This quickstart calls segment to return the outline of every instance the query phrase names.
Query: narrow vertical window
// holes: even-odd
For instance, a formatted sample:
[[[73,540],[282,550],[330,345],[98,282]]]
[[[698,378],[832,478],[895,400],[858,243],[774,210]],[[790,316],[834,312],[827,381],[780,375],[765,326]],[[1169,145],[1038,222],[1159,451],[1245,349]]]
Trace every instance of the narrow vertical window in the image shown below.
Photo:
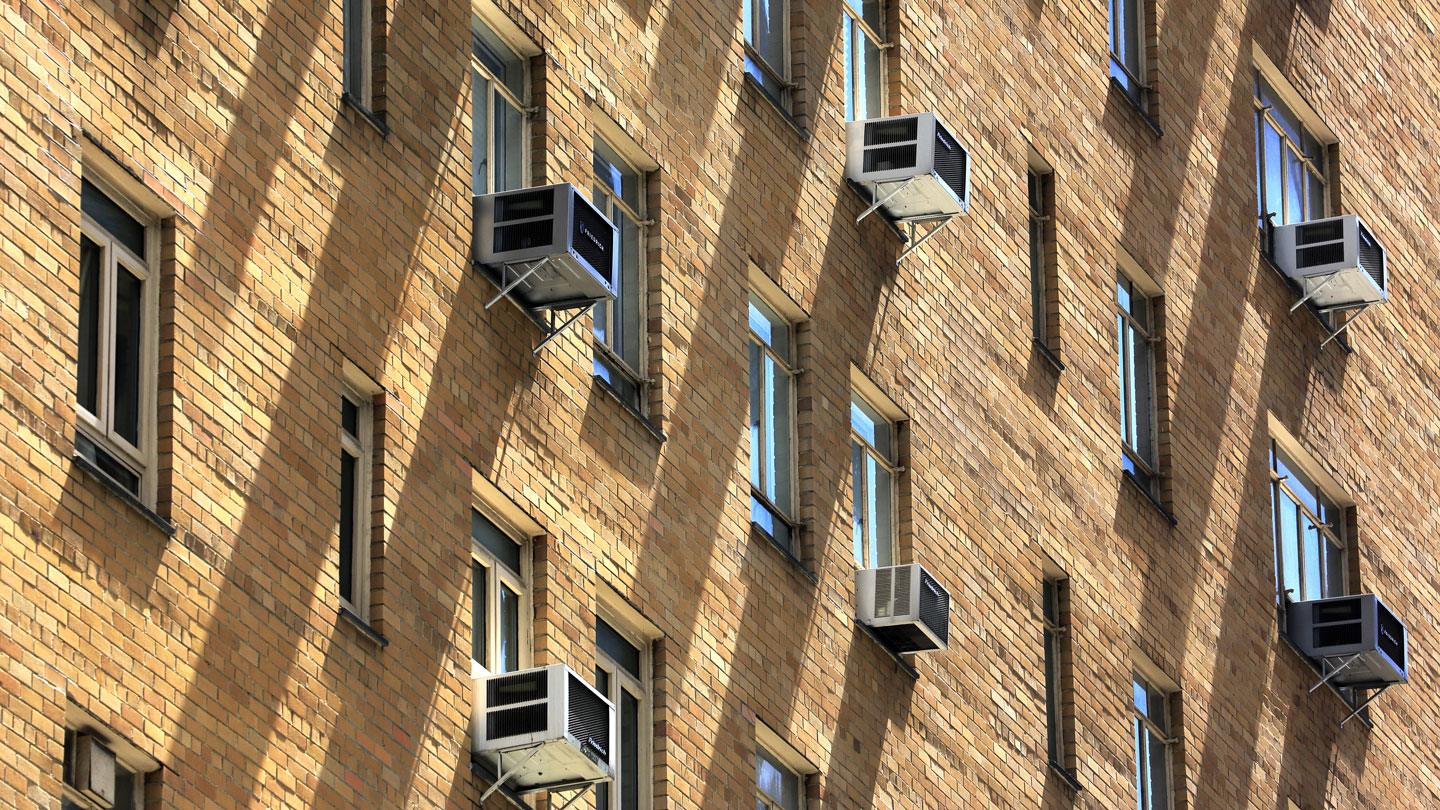
[[[1268,222],[1277,226],[1328,216],[1325,144],[1283,100],[1257,69],[1255,76],[1257,175],[1260,226],[1263,230]]]
[[[150,504],[153,500],[157,315],[157,246],[155,224],[142,220],[138,211],[122,204],[91,181],[81,179],[81,234],[79,247],[76,453],[120,487]]]
[[[1110,75],[1136,104],[1143,106],[1145,102],[1146,86],[1144,67],[1144,27],[1146,23],[1142,7],[1145,0],[1109,0],[1110,42]]]
[[[895,488],[898,471],[895,450],[895,428],[893,423],[857,394],[852,393],[851,420],[853,519],[852,528],[854,559],[860,568],[886,567],[895,564]]]
[[[529,543],[524,543],[477,510],[471,509],[471,559],[472,671],[492,674],[514,671],[529,666],[530,595],[528,586],[529,566]]]
[[[744,31],[745,71],[777,105],[789,112],[790,67],[789,6],[788,0],[742,0],[742,24]]]
[[[369,597],[370,519],[370,486],[372,479],[372,406],[369,400],[347,388],[341,398],[340,502],[339,515],[339,594],[343,605],[362,619],[368,619]]]
[[[526,131],[524,125],[528,80],[525,60],[496,35],[492,29],[477,20],[472,33],[472,192],[478,195],[521,188],[525,185],[524,171]]]
[[[369,110],[371,105],[372,73],[371,0],[342,0],[343,44],[343,85],[346,96],[359,106]]]
[[[619,249],[615,258],[616,298],[612,301],[601,302],[593,310],[593,327],[595,338],[594,374],[603,380],[621,398],[642,412],[644,353],[644,266],[645,176],[604,140],[597,137],[594,146],[594,200],[603,213],[617,226]]]
[[[1032,316],[1032,336],[1036,345],[1044,350],[1049,360],[1059,365],[1059,336],[1057,248],[1054,227],[1054,173],[1046,168],[1038,168],[1032,165],[1027,172],[1028,246],[1028,262],[1030,271]]]
[[[1071,699],[1071,686],[1065,665],[1069,647],[1069,581],[1063,577],[1047,575],[1043,580],[1042,606],[1043,610],[1046,713],[1047,729],[1047,753],[1051,765],[1071,776],[1069,734],[1066,719],[1067,706]]]
[[[793,326],[752,292],[749,305],[750,347],[751,521],[785,550],[792,550],[792,539],[794,472],[794,415]]]
[[[845,86],[845,120],[860,120],[881,117],[885,114],[885,62],[888,46],[884,41],[884,0],[846,0],[842,22],[842,55]]]
[[[603,619],[596,618],[597,661],[595,686],[612,702],[616,710],[619,747],[615,779],[596,787],[595,810],[641,810],[649,805],[650,792],[648,754],[652,746],[650,730],[649,644],[633,639]]]
[[[1348,562],[1344,512],[1272,441],[1270,450],[1273,523],[1279,605],[1282,617],[1290,601],[1305,601],[1346,595]]]
[[[1143,676],[1137,674],[1133,675],[1132,734],[1137,796],[1137,810],[1168,810],[1172,807],[1171,786],[1171,746],[1174,741],[1170,733],[1170,695],[1154,686]]]
[[[1144,487],[1153,491],[1157,470],[1154,390],[1155,380],[1151,301],[1129,278],[1119,272],[1116,283],[1117,323],[1117,353],[1119,370],[1123,467]]]

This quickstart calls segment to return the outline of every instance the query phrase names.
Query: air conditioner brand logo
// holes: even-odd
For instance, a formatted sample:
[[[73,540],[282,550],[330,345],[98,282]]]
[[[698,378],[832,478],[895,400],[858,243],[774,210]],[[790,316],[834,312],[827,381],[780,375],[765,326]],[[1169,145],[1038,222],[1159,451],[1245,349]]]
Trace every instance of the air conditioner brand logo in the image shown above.
[[[1398,647],[1401,643],[1399,639],[1394,633],[1392,628],[1382,624],[1379,628],[1379,633],[1383,640]]]
[[[608,250],[608,245],[603,242],[600,237],[595,234],[587,227],[583,221],[578,221],[578,232],[594,245],[598,249],[604,251]]]

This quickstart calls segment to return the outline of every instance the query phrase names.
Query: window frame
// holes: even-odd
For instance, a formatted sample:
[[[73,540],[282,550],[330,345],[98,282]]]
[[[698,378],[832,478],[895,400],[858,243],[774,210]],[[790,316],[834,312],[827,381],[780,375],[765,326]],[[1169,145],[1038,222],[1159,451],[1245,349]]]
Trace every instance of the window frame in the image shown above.
[[[878,54],[877,69],[879,73],[880,96],[876,101],[877,115],[872,117],[883,117],[889,108],[888,66],[889,52],[894,45],[879,32],[887,27],[887,0],[876,0],[878,15],[878,28],[869,24],[848,0],[842,3],[843,26],[841,31],[843,96],[842,104],[846,121],[868,120],[871,116],[861,118],[854,106],[858,74],[855,69],[855,54],[858,48],[863,53],[866,38],[873,42]],[[847,40],[851,46],[848,52],[843,52]]]
[[[792,80],[793,62],[793,39],[790,21],[792,10],[790,0],[768,0],[781,3],[782,7],[779,18],[785,21],[781,42],[783,68],[772,65],[760,52],[757,46],[759,18],[757,5],[761,0],[742,0],[742,29],[745,29],[745,19],[749,17],[751,30],[742,30],[742,45],[746,61],[755,64],[758,70],[778,86],[778,96],[771,96],[763,80],[756,79],[745,66],[744,73],[754,79],[766,95],[788,112],[791,108],[794,85]]]
[[[794,358],[797,350],[796,332],[798,324],[787,315],[783,307],[778,307],[752,286],[747,306],[748,348],[758,347],[762,356],[770,359],[779,373],[788,378],[786,412],[790,418],[790,429],[785,439],[788,458],[788,480],[783,483],[793,505],[797,501],[798,479],[798,448],[796,424],[798,420],[797,393],[798,369],[780,356],[770,344],[749,326],[748,311],[753,302],[761,302],[785,328],[788,353]],[[771,428],[767,423],[770,413],[759,424],[758,449],[754,440],[750,446],[752,477],[750,484],[752,504],[757,501],[788,528],[789,536],[788,549],[794,554],[798,522],[793,514],[794,508],[789,513],[766,494],[766,465],[763,459],[759,468],[760,482],[753,480],[755,467],[753,455],[767,444],[766,439]],[[752,520],[751,523],[774,542],[779,543],[778,539]],[[755,427],[754,416],[752,412],[749,416],[751,427]],[[752,393],[757,381],[750,379]]]
[[[1110,75],[1132,100],[1143,108],[1147,107],[1150,86],[1145,77],[1149,68],[1147,56],[1147,32],[1148,18],[1145,0],[1110,0],[1108,16]],[[1136,30],[1136,44],[1135,65],[1133,69],[1125,63],[1116,50],[1116,27],[1115,18],[1117,10],[1130,5],[1134,6],[1134,26]],[[1130,81],[1131,87],[1114,75],[1116,67]]]
[[[1063,609],[1063,603],[1068,600],[1068,578],[1063,575],[1053,575],[1048,572],[1042,577],[1042,623],[1044,630],[1046,673],[1047,753],[1050,764],[1068,770],[1067,760],[1071,751],[1066,739],[1067,727],[1064,706],[1069,690],[1064,678],[1065,636],[1069,633],[1068,612]]]
[[[1347,508],[1341,505],[1344,499],[1335,497],[1319,482],[1302,468],[1308,463],[1297,459],[1272,437],[1269,450],[1269,474],[1272,503],[1271,521],[1275,559],[1277,601],[1282,621],[1289,603],[1348,595],[1351,591],[1350,561],[1352,552],[1347,524]],[[1296,589],[1285,588],[1286,550],[1279,506],[1283,496],[1297,512],[1295,559],[1298,580]],[[1298,527],[1307,523],[1315,528],[1320,545],[1315,552],[1320,562],[1320,594],[1308,594],[1306,539]],[[1314,495],[1317,504],[1334,513],[1334,524],[1324,523],[1287,482],[1293,476]],[[1340,593],[1329,593],[1330,583],[1325,563],[1331,556],[1326,541],[1340,548],[1338,565]],[[1281,476],[1278,466],[1283,466],[1290,474]],[[1293,597],[1290,590],[1298,591]]]
[[[808,775],[794,768],[781,756],[774,753],[763,743],[757,742],[755,752],[757,774],[756,795],[758,803],[768,810],[788,810],[784,805],[785,797],[775,797],[759,785],[758,772],[761,761],[767,762],[770,766],[795,777],[797,794],[793,797],[795,804],[795,810],[804,810],[806,785]]]
[[[1256,112],[1257,209],[1262,230],[1271,214],[1268,210],[1268,165],[1266,161],[1266,141],[1267,127],[1279,137],[1282,162],[1280,169],[1280,201],[1277,216],[1281,221],[1270,223],[1276,226],[1327,218],[1331,211],[1331,179],[1328,175],[1327,153],[1334,140],[1325,133],[1319,132],[1285,99],[1276,79],[1257,66],[1254,71],[1252,103]],[[1303,168],[1305,179],[1305,191],[1302,195],[1300,219],[1291,220],[1289,216],[1289,200],[1290,196],[1289,167],[1297,159]],[[1300,135],[1302,143],[1297,144],[1286,125],[1276,115],[1277,110],[1289,118]],[[1313,200],[1309,192],[1310,183],[1317,179],[1322,187],[1320,200]],[[1318,154],[1315,159],[1306,154],[1303,141],[1307,138],[1314,143]],[[1267,89],[1273,103],[1267,105],[1263,98]],[[1317,201],[1322,211],[1316,213],[1311,207]]]
[[[497,159],[494,133],[497,121],[495,92],[499,92],[520,114],[519,152],[520,170],[518,185],[505,191],[529,187],[531,180],[531,167],[530,118],[533,110],[529,105],[532,88],[532,78],[530,60],[531,48],[517,47],[511,38],[504,36],[491,21],[475,15],[470,26],[471,42],[469,54],[470,66],[470,93],[472,108],[471,146],[472,192],[474,174],[475,142],[473,105],[476,93],[474,82],[477,73],[484,78],[490,90],[485,96],[487,128],[485,134],[485,194],[497,193],[495,178]],[[519,81],[523,97],[518,97],[504,81],[493,73],[475,53],[474,40],[478,36],[488,49],[489,44],[480,32],[482,26],[493,39],[509,50],[518,64],[521,72]]]
[[[850,419],[852,497],[857,500],[852,506],[852,520],[860,524],[860,535],[852,538],[855,548],[851,549],[863,554],[864,560],[855,559],[856,566],[862,569],[880,567],[876,550],[867,547],[869,532],[865,530],[865,522],[861,516],[861,500],[855,497],[862,491],[867,494],[870,490],[868,467],[855,468],[854,455],[857,446],[864,458],[872,459],[888,473],[889,481],[889,526],[890,566],[899,564],[899,478],[906,470],[898,461],[899,430],[896,421],[861,393],[852,387]],[[857,405],[869,411],[868,416],[887,431],[891,452],[889,458],[861,435],[855,426],[853,410]],[[868,497],[863,501],[868,504]]]
[[[370,567],[373,505],[371,500],[374,471],[374,399],[362,393],[348,381],[342,384],[341,398],[356,406],[358,435],[349,434],[344,427],[342,416],[339,428],[341,452],[356,458],[356,471],[353,524],[354,535],[351,539],[351,598],[347,599],[337,591],[342,606],[368,622],[370,613]],[[344,561],[342,556],[337,577],[344,577]]]
[[[634,366],[611,344],[610,337],[616,334],[615,321],[621,318],[618,294],[614,302],[603,302],[596,307],[595,322],[601,319],[600,310],[605,314],[605,340],[592,330],[594,350],[604,357],[595,359],[597,366],[603,363],[609,371],[616,371],[627,376],[635,391],[633,404],[644,415],[648,398],[649,379],[642,371],[648,363],[649,345],[647,324],[648,250],[648,191],[650,172],[640,166],[627,154],[628,150],[617,146],[612,140],[597,132],[594,137],[597,144],[603,143],[617,160],[636,177],[638,210],[630,206],[593,172],[594,162],[592,158],[592,176],[594,188],[601,189],[596,195],[596,205],[607,218],[611,218],[611,206],[630,219],[637,231],[635,286],[635,324],[631,327],[636,338],[637,356]],[[623,268],[616,266],[615,275],[619,287],[624,277]],[[617,251],[616,262],[623,258]],[[620,295],[628,293],[621,288]],[[599,152],[592,146],[592,153]]]
[[[1031,288],[1032,336],[1035,341],[1048,348],[1050,343],[1048,288],[1048,281],[1051,273],[1050,260],[1047,249],[1048,240],[1046,232],[1053,217],[1045,212],[1052,203],[1054,173],[1051,169],[1028,165],[1027,170],[1027,194],[1029,257]]]
[[[1137,810],[1173,810],[1175,789],[1175,745],[1178,741],[1170,729],[1173,724],[1173,699],[1178,690],[1156,683],[1156,679],[1136,668],[1132,670],[1132,680],[1128,711],[1131,717],[1132,739],[1132,752],[1135,756],[1135,785],[1137,789]],[[1158,805],[1148,791],[1154,779],[1150,775],[1154,772],[1149,766],[1149,735],[1153,735],[1163,746],[1166,794]],[[1158,697],[1162,702],[1166,723],[1162,729],[1147,712],[1141,712],[1134,702],[1134,687],[1138,684],[1145,687],[1147,705]],[[1145,763],[1140,762],[1140,750],[1141,734],[1146,734]]]
[[[374,52],[373,41],[373,0],[342,0],[342,87],[345,94],[358,105],[367,110],[371,108],[373,101]],[[356,13],[361,30],[355,32],[352,25],[352,5],[358,6]],[[356,58],[360,75],[354,73],[356,66],[352,64],[352,53]]]
[[[85,810],[106,810],[87,799],[71,781],[73,746],[77,734],[84,733],[98,738],[115,757],[117,769],[123,768],[132,775],[133,805],[137,810],[146,807],[145,788],[151,774],[161,769],[160,763],[111,729],[73,701],[67,699],[63,727],[61,795],[62,808],[66,803]]]
[[[1157,296],[1147,290],[1122,268],[1116,268],[1117,286],[1128,285],[1128,295],[1132,303],[1127,310],[1116,297],[1113,302],[1117,318],[1117,357],[1120,381],[1121,447],[1123,459],[1130,461],[1144,477],[1143,482],[1153,490],[1159,477],[1156,355],[1155,345],[1160,338],[1154,328],[1154,300]],[[1127,364],[1126,324],[1144,346],[1144,397],[1135,396],[1131,389],[1137,387],[1140,380],[1131,381],[1126,377],[1125,369],[1135,364],[1133,359]],[[1142,454],[1142,448],[1132,446],[1129,440],[1132,426],[1138,443],[1143,436],[1149,443],[1149,459]],[[1137,299],[1142,303],[1145,323],[1140,323],[1133,313]],[[1132,397],[1135,401],[1135,413],[1130,412],[1129,403]],[[1143,434],[1138,424],[1142,418],[1145,422]]]
[[[533,667],[533,606],[531,588],[533,580],[533,538],[526,536],[510,523],[476,500],[470,508],[496,527],[507,537],[518,545],[521,571],[515,572],[471,535],[469,561],[466,570],[470,574],[473,565],[478,564],[487,569],[485,602],[486,606],[485,650],[486,660],[482,662],[471,657],[471,676],[476,678],[500,673],[499,668],[492,668],[491,662],[499,661],[501,585],[505,585],[518,595],[519,618],[517,635],[520,647],[515,672]],[[473,616],[475,594],[471,588],[471,615]],[[475,628],[471,627],[471,649],[472,654]]]
[[[99,312],[97,318],[96,403],[100,413],[93,413],[79,403],[78,389],[76,395],[76,429],[86,439],[138,477],[135,495],[149,508],[156,503],[159,295],[161,239],[159,219],[133,203],[97,173],[85,172],[82,178],[144,228],[146,258],[141,258],[84,211],[80,212],[81,233],[100,248]],[[137,444],[127,441],[114,426],[114,392],[116,384],[115,327],[118,275],[122,268],[141,280],[140,359],[137,370]],[[115,484],[129,493],[130,489],[117,480]],[[79,373],[77,343],[77,390]]]
[[[639,669],[642,676],[637,678],[599,646],[597,638],[596,651],[596,669],[605,671],[610,678],[609,689],[605,695],[616,709],[616,774],[613,780],[597,785],[597,791],[605,791],[609,797],[608,810],[622,810],[623,773],[620,766],[622,747],[620,739],[620,690],[626,690],[638,697],[638,761],[636,770],[641,777],[637,792],[637,804],[635,810],[650,810],[653,798],[653,679],[651,641],[643,634],[635,631],[629,623],[605,610],[597,612],[597,622],[603,621],[639,651]]]

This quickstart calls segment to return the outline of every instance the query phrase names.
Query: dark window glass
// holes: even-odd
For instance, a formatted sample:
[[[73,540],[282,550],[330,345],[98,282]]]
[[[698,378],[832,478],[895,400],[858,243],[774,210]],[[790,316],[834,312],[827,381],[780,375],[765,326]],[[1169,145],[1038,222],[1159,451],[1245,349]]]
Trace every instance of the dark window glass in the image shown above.
[[[358,437],[358,416],[359,410],[357,404],[347,397],[342,397],[342,427],[346,433],[353,437]]]
[[[76,451],[96,466],[107,476],[128,492],[139,497],[140,477],[117,459],[81,433],[76,433]]]
[[[134,800],[136,783],[140,776],[117,764],[115,771],[115,802],[112,810],[134,810],[135,806]]]
[[[500,587],[500,648],[496,671],[509,672],[518,670],[520,666],[520,595],[502,583]]]
[[[619,716],[621,750],[620,754],[621,788],[620,804],[621,810],[638,810],[640,790],[639,779],[639,700],[623,688],[620,695]]]
[[[100,343],[99,321],[102,248],[82,234],[80,249],[80,283],[77,388],[78,404],[92,414],[98,414],[98,370]]]
[[[491,521],[476,510],[472,510],[472,538],[482,547],[486,549],[518,576],[522,573],[521,566],[521,546]]]
[[[114,345],[114,430],[133,445],[139,445],[140,392],[142,329],[142,299],[143,281],[121,265],[117,270]]]
[[[339,582],[340,596],[347,601],[351,601],[353,594],[354,564],[354,546],[357,466],[358,458],[342,451],[340,455],[341,488],[340,509],[340,559]]]
[[[640,664],[641,652],[610,625],[601,619],[597,619],[596,627],[597,643],[598,647],[615,662],[637,679],[641,679]]]
[[[142,259],[146,258],[145,243],[145,227],[128,213],[97,187],[88,181],[82,179],[82,194],[81,205],[83,213],[89,216],[118,241]]]
[[[486,658],[487,642],[487,621],[488,613],[487,594],[488,570],[478,562],[472,561],[472,659],[488,666]]]

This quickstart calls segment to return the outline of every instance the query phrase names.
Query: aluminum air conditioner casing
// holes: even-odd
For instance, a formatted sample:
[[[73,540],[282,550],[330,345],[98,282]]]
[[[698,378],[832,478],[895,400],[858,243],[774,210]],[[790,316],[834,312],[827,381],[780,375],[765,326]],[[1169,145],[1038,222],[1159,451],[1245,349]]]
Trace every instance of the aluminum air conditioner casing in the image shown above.
[[[544,266],[513,289],[510,295],[529,310],[560,309],[615,297],[615,272],[618,243],[617,228],[570,183],[545,186],[474,196],[472,252],[475,261],[489,268],[502,286],[518,276],[534,263],[548,259]]]
[[[848,122],[846,126],[847,157],[846,177],[870,190],[877,201],[891,195],[881,207],[888,218],[897,222],[915,222],[948,218],[968,211],[970,196],[970,153],[935,114],[929,112]]]
[[[948,647],[950,619],[950,594],[919,563],[857,570],[855,592],[857,619],[872,629],[898,652],[913,653],[942,650]]]
[[[1333,666],[1354,655],[1361,656],[1330,679],[1337,686],[1369,688],[1408,681],[1407,627],[1373,593],[1290,603],[1287,609],[1287,632],[1290,638],[1306,655],[1316,659],[1329,659]]]
[[[604,696],[564,664],[474,678],[471,730],[473,752],[506,771],[534,752],[507,781],[506,785],[521,793],[605,781],[615,777],[616,724],[614,707]]]
[[[1355,308],[1387,300],[1387,275],[1385,251],[1357,215],[1352,214],[1274,227],[1272,250],[1274,260],[1284,273],[1298,284],[1319,310]]]

